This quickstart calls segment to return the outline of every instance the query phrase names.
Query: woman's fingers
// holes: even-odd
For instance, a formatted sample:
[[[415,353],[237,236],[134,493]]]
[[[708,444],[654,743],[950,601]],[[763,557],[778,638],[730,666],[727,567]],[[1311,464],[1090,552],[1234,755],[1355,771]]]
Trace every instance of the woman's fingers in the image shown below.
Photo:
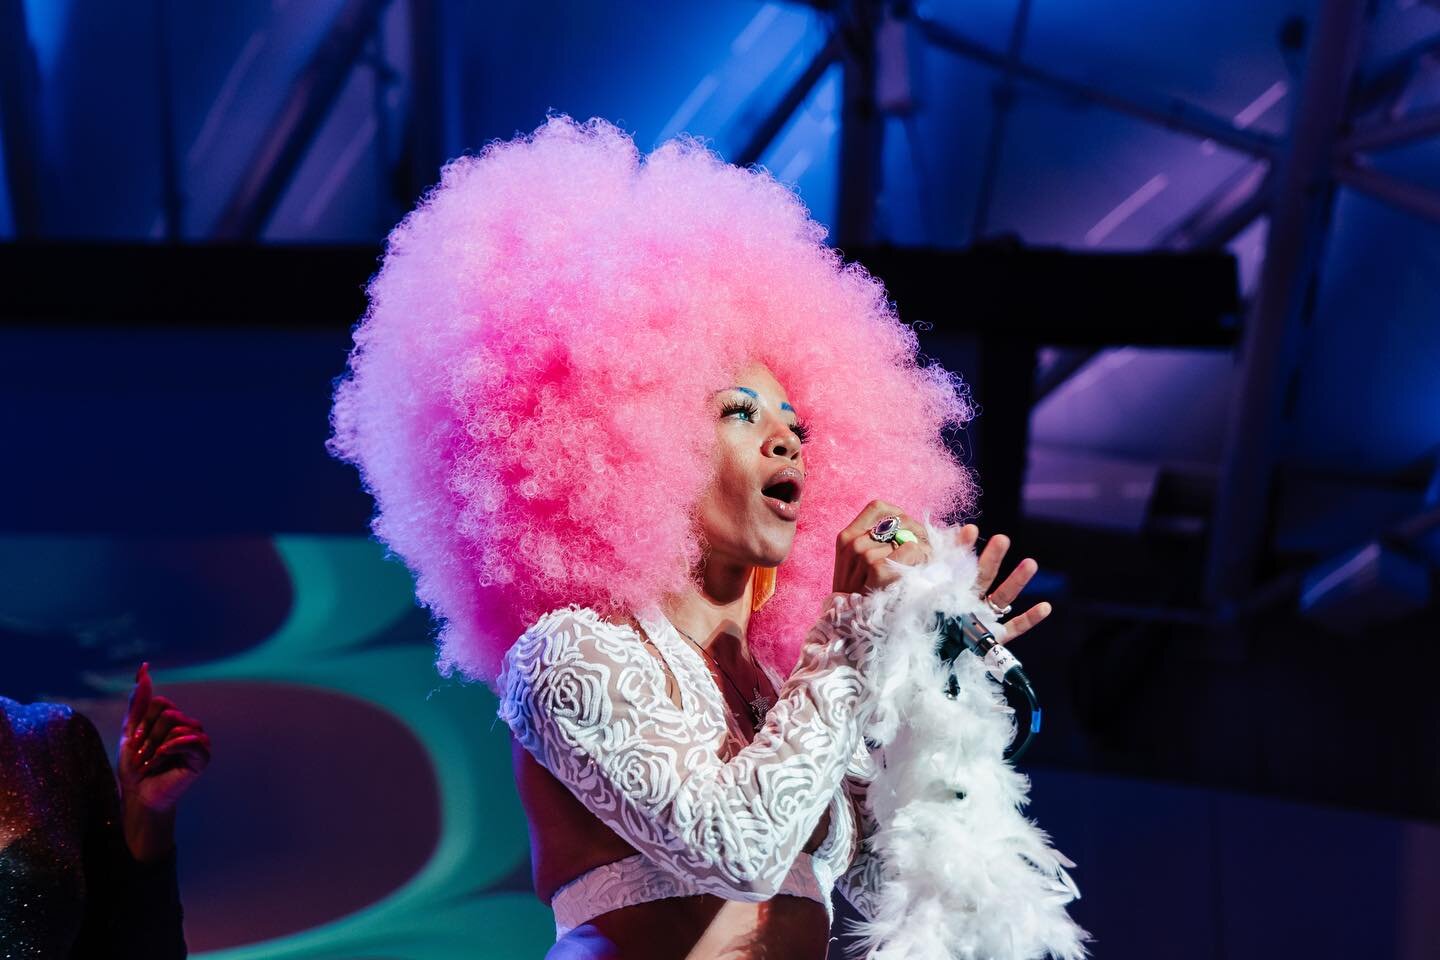
[[[141,745],[140,758],[142,762],[152,758],[156,750],[165,740],[173,729],[184,719],[184,715],[177,710],[167,709],[160,714],[148,727],[145,739]]]
[[[855,519],[841,533],[837,539],[837,546],[846,547],[853,545],[861,538],[869,535],[871,529],[882,519],[889,516],[899,517],[901,526],[915,535],[917,539],[923,540],[927,539],[924,525],[893,504],[883,500],[876,500],[868,504]]]
[[[1053,609],[1049,602],[1042,602],[1032,607],[1024,613],[1005,622],[1006,635],[1002,643],[1008,643],[1026,632],[1049,616]]]
[[[986,594],[995,578],[1010,544],[1009,538],[1003,534],[996,534],[989,539],[979,556],[976,586],[982,596]]]
[[[165,710],[151,725],[145,740],[141,746],[140,759],[144,761],[152,758],[163,744],[179,735],[193,733],[204,734],[203,724],[175,708]]]
[[[893,564],[910,565],[922,564],[930,558],[931,548],[923,533],[924,527],[891,503],[873,500],[837,538],[836,591],[857,592],[859,588],[878,589],[897,579],[899,575]],[[991,589],[1011,544],[1009,536],[997,534],[989,538],[979,555],[976,588],[999,608],[1012,605],[1039,570],[1037,562],[1025,557],[999,586]],[[898,546],[893,542],[877,542],[868,536],[871,528],[882,518],[889,515],[899,516],[903,527],[917,534],[916,540]],[[1024,634],[1051,614],[1053,608],[1049,602],[1042,602],[1005,622],[1006,642]],[[955,534],[955,541],[962,547],[972,547],[979,541],[980,531],[976,524],[964,524]]]
[[[897,506],[881,500],[875,500],[870,502],[845,529],[841,531],[837,540],[837,546],[847,547],[866,534],[883,517],[891,515],[899,515],[903,513]]]
[[[930,546],[926,541],[918,539],[894,548],[887,559],[905,565],[919,565],[928,561],[931,554]]]
[[[129,740],[135,734],[137,726],[149,712],[153,694],[153,683],[149,675],[148,662],[141,665],[136,674],[136,682],[131,694],[130,701],[123,727],[123,739]]]
[[[898,572],[884,568],[884,563],[895,553],[895,549],[891,544],[882,543],[864,550],[860,555],[863,567],[858,578],[861,588],[877,589],[891,582],[898,577]]]
[[[1038,563],[1031,558],[1025,558],[1002,584],[989,592],[988,596],[995,605],[1002,608],[1012,604],[1017,598],[1038,570]]]
[[[918,539],[898,546],[891,542],[883,542],[866,549],[862,554],[866,567],[866,581],[872,588],[886,585],[898,578],[899,572],[890,564],[909,565],[919,565],[929,561],[931,550],[928,542]]]
[[[866,506],[860,513],[837,537],[837,553],[833,589],[839,592],[858,592],[863,589],[880,587],[896,578],[894,573],[881,570],[878,566],[883,559],[892,559],[901,564],[923,563],[929,556],[929,546],[924,526],[895,505],[884,500],[875,500]],[[875,541],[870,532],[877,522],[888,516],[899,516],[901,527],[915,535],[915,541],[897,546],[894,542]]]
[[[157,749],[152,759],[157,760],[174,755],[185,755],[208,762],[211,754],[211,742],[209,736],[200,731],[171,737]]]
[[[175,708],[175,704],[167,697],[160,695],[152,695],[150,699],[148,708],[142,716],[132,733],[129,741],[133,749],[138,751],[151,736],[156,721],[164,712]]]
[[[976,584],[977,591],[997,608],[1012,606],[1038,571],[1038,563],[1032,558],[1024,558],[1001,584],[992,588],[1004,558],[1011,545],[1010,539],[1001,533],[990,538],[979,554]],[[1040,602],[1023,613],[1005,620],[1006,643],[1022,635],[1049,616],[1053,609],[1049,602]],[[978,542],[979,528],[972,524],[968,524],[961,528],[958,539],[963,546]]]
[[[211,755],[208,744],[200,741],[189,741],[173,746],[169,743],[144,765],[142,776],[146,778],[158,778],[175,771],[186,771],[184,779],[192,779],[203,773],[210,763]]]
[[[877,499],[866,506],[837,536],[833,589],[838,592],[858,592],[867,580],[865,552],[868,546],[874,546],[861,540],[881,517],[899,512],[897,507]]]

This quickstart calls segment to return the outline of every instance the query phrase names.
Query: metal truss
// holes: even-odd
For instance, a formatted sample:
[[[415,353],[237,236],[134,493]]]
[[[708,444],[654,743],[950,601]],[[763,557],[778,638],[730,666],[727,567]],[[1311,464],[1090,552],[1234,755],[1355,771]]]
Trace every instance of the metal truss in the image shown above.
[[[1023,89],[1077,100],[1227,148],[1249,158],[1247,165],[1158,240],[1162,250],[1219,250],[1262,215],[1270,224],[1260,283],[1248,319],[1211,537],[1206,596],[1215,604],[1229,603],[1247,588],[1266,537],[1274,452],[1306,312],[1311,308],[1336,189],[1350,188],[1424,219],[1440,223],[1440,192],[1376,170],[1371,159],[1380,152],[1440,135],[1440,109],[1405,114],[1403,97],[1421,63],[1440,53],[1440,34],[1365,72],[1356,63],[1366,27],[1366,0],[1321,0],[1309,44],[1300,95],[1288,132],[1283,139],[1250,129],[1181,99],[1078,81],[1022,57],[1032,3],[1019,0],[1007,48],[997,51],[918,11],[910,0],[797,0],[825,17],[828,38],[750,131],[732,160],[743,165],[758,161],[831,66],[843,70],[836,241],[849,250],[873,243],[886,105],[877,104],[876,83],[895,54],[883,38],[898,25],[927,46],[996,71],[996,110],[987,140],[981,187],[971,226],[972,241],[982,239],[988,224],[1010,106]],[[264,230],[390,0],[347,0],[246,166],[212,234],[214,239],[255,240]],[[0,0],[0,120],[17,235],[36,236],[40,230],[39,154],[35,67],[21,0]],[[433,71],[413,79],[406,151],[415,185],[428,182],[437,163],[439,75]],[[431,43],[439,27],[434,0],[410,0],[417,44]],[[1052,372],[1043,388],[1052,389],[1085,361],[1077,354]],[[416,47],[417,70],[434,65],[433,50]],[[178,199],[167,195],[167,207],[175,220]]]
[[[346,0],[315,53],[300,74],[270,128],[253,153],[213,230],[212,239],[232,241],[256,241],[283,197],[310,145],[329,115],[389,0]]]
[[[1425,59],[1440,53],[1440,36],[1428,38],[1368,74],[1357,74],[1357,63],[1368,20],[1365,0],[1324,0],[1309,45],[1300,99],[1284,141],[1244,129],[1190,105],[1076,82],[1022,61],[1018,54],[1029,11],[1027,0],[1019,0],[1009,51],[999,54],[899,4],[892,9],[911,20],[933,45],[1000,71],[996,114],[1007,111],[1015,84],[1023,83],[1096,104],[1159,126],[1209,140],[1251,157],[1253,161],[1161,238],[1160,246],[1175,249],[1216,249],[1225,245],[1259,217],[1267,216],[1270,222],[1259,288],[1248,317],[1207,557],[1205,597],[1218,608],[1242,601],[1250,589],[1269,528],[1270,493],[1286,403],[1305,320],[1313,305],[1336,188],[1349,187],[1432,222],[1440,222],[1440,192],[1394,178],[1371,167],[1369,154],[1440,135],[1440,109],[1396,116],[1405,90]],[[1073,356],[1048,378],[1050,390],[1084,363],[1085,354]],[[983,189],[975,223],[978,238],[988,216],[989,193]],[[994,141],[1004,122],[1001,118],[992,131],[991,158],[999,151]],[[987,164],[987,180],[993,177],[993,160]]]
[[[34,238],[41,233],[40,168],[39,72],[34,50],[30,43],[24,0],[0,0],[0,136],[5,154],[6,176],[15,234],[22,239]]]
[[[1328,235],[1335,190],[1331,159],[1346,120],[1367,14],[1366,0],[1326,0],[1321,6],[1309,48],[1303,81],[1285,149],[1274,170],[1274,187],[1268,208],[1269,226],[1259,288],[1246,324],[1211,527],[1205,577],[1205,598],[1212,604],[1234,603],[1252,588],[1258,559],[1268,537],[1274,468],[1284,434],[1282,428],[1305,320],[1313,307],[1313,294]]]

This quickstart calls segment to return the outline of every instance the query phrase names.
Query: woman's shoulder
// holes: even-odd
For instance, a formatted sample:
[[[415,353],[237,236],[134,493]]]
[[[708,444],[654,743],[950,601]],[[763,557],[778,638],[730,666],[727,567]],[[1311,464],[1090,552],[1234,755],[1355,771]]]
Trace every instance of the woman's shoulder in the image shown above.
[[[532,642],[542,639],[552,642],[581,642],[589,638],[645,640],[645,631],[637,617],[623,610],[604,610],[578,603],[570,603],[544,613],[533,622],[520,637],[521,643],[528,639]]]
[[[609,612],[578,604],[572,604],[548,611],[533,622],[510,648],[502,661],[501,684],[503,689],[507,679],[533,683],[541,674],[584,664],[598,665],[625,665],[652,660],[645,650],[647,635],[637,617],[621,611]]]
[[[64,770],[109,768],[100,734],[91,720],[84,714],[64,704],[43,701],[25,704],[0,696],[0,727],[4,727],[4,736],[34,758],[49,758],[43,762],[56,764]]]
[[[652,692],[666,689],[658,659],[646,652],[645,635],[630,616],[605,614],[591,607],[573,605],[548,611],[520,636],[503,658],[498,678],[499,714],[523,747],[548,767],[545,737],[557,736],[571,747],[605,727],[614,715],[616,704],[638,698],[648,700]]]
[[[526,631],[526,635],[538,632],[547,633],[568,629],[639,632],[640,628],[639,620],[633,615],[623,611],[602,611],[596,608],[579,604],[569,604],[549,611],[540,616]]]
[[[88,719],[68,705],[42,701],[25,704],[0,695],[0,717],[11,731],[20,736],[53,736],[78,733],[84,734],[86,727],[93,728]]]

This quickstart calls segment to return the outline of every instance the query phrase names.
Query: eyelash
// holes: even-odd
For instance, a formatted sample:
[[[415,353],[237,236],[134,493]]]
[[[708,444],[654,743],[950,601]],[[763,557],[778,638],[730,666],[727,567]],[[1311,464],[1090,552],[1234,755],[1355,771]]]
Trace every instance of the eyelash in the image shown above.
[[[742,412],[748,414],[752,422],[754,417],[758,415],[758,410],[755,405],[748,401],[730,401],[725,404],[721,414],[722,419],[736,413]],[[804,423],[799,421],[790,427],[802,445],[809,441],[812,429]]]

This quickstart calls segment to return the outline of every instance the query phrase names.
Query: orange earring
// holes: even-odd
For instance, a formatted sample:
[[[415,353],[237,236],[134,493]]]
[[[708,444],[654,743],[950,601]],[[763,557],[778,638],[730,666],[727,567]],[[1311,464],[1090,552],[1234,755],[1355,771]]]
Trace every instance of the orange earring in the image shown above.
[[[776,588],[777,568],[757,567],[753,568],[752,577],[752,612],[760,610],[763,606],[773,595]]]

